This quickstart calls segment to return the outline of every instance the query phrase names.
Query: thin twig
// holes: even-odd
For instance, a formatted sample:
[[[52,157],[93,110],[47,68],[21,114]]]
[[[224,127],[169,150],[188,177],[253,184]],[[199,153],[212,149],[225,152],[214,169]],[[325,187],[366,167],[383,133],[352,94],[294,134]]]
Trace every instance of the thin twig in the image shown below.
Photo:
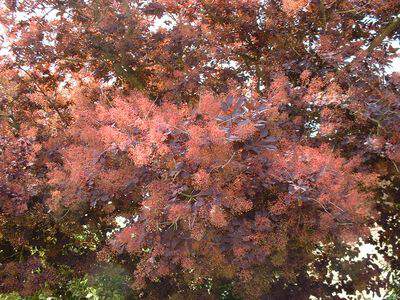
[[[399,173],[400,175],[400,171],[399,168],[394,160],[391,160],[398,174]]]
[[[223,170],[224,167],[228,165],[236,154],[236,152],[234,152],[227,162],[219,168],[222,168]]]

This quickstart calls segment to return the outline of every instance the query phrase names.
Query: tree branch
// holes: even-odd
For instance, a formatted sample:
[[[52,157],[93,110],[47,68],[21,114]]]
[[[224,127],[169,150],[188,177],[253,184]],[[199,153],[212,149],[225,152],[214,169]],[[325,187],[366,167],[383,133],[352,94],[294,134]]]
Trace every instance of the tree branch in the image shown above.
[[[35,82],[35,78],[28,72],[21,67],[19,66],[17,66],[17,68],[25,73],[31,80],[33,85],[36,89],[39,92],[44,96],[46,101],[52,109],[56,112],[64,126],[68,126],[69,125],[68,122],[64,116],[59,109],[56,103],[56,99],[50,96]]]
[[[390,36],[396,30],[400,27],[400,17],[398,17],[388,24],[388,26],[383,29],[375,38],[371,43],[367,50],[367,52],[368,54],[372,52],[375,48],[381,44],[385,38]]]

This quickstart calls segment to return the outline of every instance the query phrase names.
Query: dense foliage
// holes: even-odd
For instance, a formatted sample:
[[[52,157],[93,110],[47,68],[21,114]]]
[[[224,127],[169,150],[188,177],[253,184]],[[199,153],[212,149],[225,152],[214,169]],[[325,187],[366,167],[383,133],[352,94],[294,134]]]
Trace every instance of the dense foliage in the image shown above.
[[[311,296],[338,299],[363,291],[378,294],[385,290],[397,291],[400,268],[399,214],[400,198],[400,75],[386,71],[396,56],[395,44],[400,38],[400,3],[396,0],[193,0],[189,1],[93,0],[7,0],[0,8],[0,32],[2,45],[0,68],[0,292],[23,297],[99,298],[192,299],[307,299]],[[385,261],[377,261],[377,253],[359,257],[361,240],[372,243]],[[375,238],[370,234],[370,228],[378,229]]]

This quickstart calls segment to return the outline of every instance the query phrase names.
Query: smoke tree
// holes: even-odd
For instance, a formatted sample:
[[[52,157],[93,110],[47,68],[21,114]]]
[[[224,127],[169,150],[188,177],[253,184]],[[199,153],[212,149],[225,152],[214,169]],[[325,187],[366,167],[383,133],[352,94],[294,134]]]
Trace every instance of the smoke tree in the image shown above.
[[[396,55],[395,41],[400,37],[400,4],[396,1],[323,0],[157,1],[110,1],[12,0],[0,5],[0,20],[2,41],[0,87],[1,124],[0,131],[0,292],[30,296],[41,292],[60,297],[79,297],[67,287],[89,275],[116,273],[119,279],[129,277],[122,285],[127,298],[206,298],[307,299],[311,296],[336,299],[362,291],[379,294],[382,289],[390,288],[390,280],[380,276],[383,271],[374,254],[360,259],[357,244],[361,239],[373,242],[393,272],[400,269],[398,228],[400,165],[400,74],[386,71]],[[370,227],[380,227],[377,241],[371,238]],[[125,226],[118,226],[116,219],[125,219]]]

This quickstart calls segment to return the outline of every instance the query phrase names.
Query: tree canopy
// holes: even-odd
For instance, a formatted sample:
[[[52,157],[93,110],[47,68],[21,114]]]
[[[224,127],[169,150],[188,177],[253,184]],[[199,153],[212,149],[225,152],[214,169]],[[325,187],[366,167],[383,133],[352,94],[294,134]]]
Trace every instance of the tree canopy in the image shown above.
[[[398,0],[173,0],[6,0],[0,7],[0,229],[0,292],[29,297],[43,293],[56,297],[78,299],[86,296],[88,279],[102,299],[308,299],[312,296],[324,299],[347,299],[358,292],[377,293],[395,288],[400,270],[400,74],[387,71],[399,53],[396,48],[400,39],[400,4]],[[372,242],[384,263],[375,254],[359,257],[362,242]]]

